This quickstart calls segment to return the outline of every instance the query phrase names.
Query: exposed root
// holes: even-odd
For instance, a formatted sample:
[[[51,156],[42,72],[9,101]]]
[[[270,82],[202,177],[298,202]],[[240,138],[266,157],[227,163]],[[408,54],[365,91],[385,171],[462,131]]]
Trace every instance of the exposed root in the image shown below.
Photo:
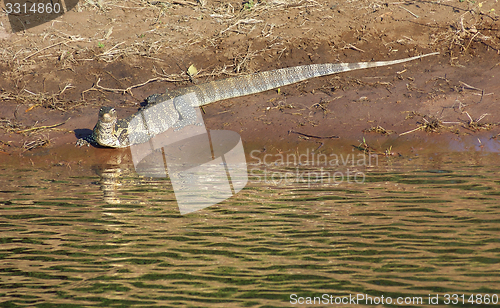
[[[86,90],[82,91],[82,99],[84,99],[84,95],[86,92],[93,91],[101,90],[110,92],[121,93],[123,94],[128,93],[133,97],[134,97],[133,93],[130,91],[134,88],[142,87],[143,86],[149,83],[156,81],[173,81],[166,78],[158,77],[157,78],[153,78],[148,80],[145,82],[127,87],[126,89],[118,89],[103,87],[98,84],[101,80],[99,77],[98,79],[94,85],[90,88]]]

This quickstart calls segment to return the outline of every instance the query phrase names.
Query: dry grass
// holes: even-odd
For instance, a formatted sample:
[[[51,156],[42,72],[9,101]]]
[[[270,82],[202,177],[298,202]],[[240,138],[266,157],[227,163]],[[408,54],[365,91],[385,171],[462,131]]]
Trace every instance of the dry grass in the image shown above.
[[[12,141],[7,141],[7,142],[0,140],[0,148],[9,147],[11,146]],[[1,151],[0,152],[2,154],[8,154],[8,153]]]
[[[486,113],[482,115],[477,119],[473,119],[467,111],[460,110],[462,114],[466,114],[469,119],[468,121],[456,122],[446,122],[434,116],[425,115],[421,115],[415,112],[411,112],[405,119],[412,119],[415,117],[421,117],[422,121],[417,122],[417,128],[398,134],[401,136],[412,133],[418,131],[423,131],[429,133],[439,133],[443,131],[448,131],[456,133],[459,133],[459,130],[452,126],[450,127],[444,125],[447,124],[460,124],[464,128],[470,130],[476,131],[485,130],[489,130],[498,125],[497,123],[480,123],[485,117],[490,115]]]
[[[432,35],[433,39],[430,45],[447,45],[449,50],[453,50],[455,47],[459,47],[461,52],[466,52],[470,47],[473,42],[477,42],[483,44],[500,53],[500,44],[499,37],[491,35],[488,36],[481,33],[492,29],[488,26],[484,26],[484,19],[492,21],[498,20],[498,17],[494,11],[491,11],[486,13],[472,9],[461,15],[454,25],[452,25],[448,31],[441,32]]]
[[[30,106],[24,111],[28,112],[37,107],[52,109],[62,111],[67,111],[75,108],[83,104],[84,102],[75,103],[73,102],[68,102],[61,98],[62,93],[66,90],[66,86],[63,90],[58,93],[53,94],[43,93],[35,93],[25,90],[18,94],[10,92],[4,92],[0,93],[0,100],[7,101],[13,101],[17,103]],[[71,88],[71,85],[67,86]]]
[[[377,153],[379,152],[374,148],[368,145],[364,137],[361,143],[357,146],[352,146],[356,149],[366,154]]]
[[[425,115],[422,118],[423,122],[418,122],[418,127],[409,131],[399,134],[399,136],[401,136],[412,133],[417,131],[421,131],[436,133],[441,131],[441,129],[446,128],[441,120],[433,116],[429,116]],[[415,115],[419,115],[418,114],[414,112],[409,116],[407,118],[413,118]]]
[[[43,135],[34,140],[24,142],[23,146],[22,147],[23,151],[28,151],[32,150],[36,148],[48,146],[49,145],[51,141],[48,135]]]
[[[21,134],[25,136],[28,136],[40,134],[48,130],[58,130],[67,131],[66,129],[62,129],[56,128],[63,125],[68,122],[72,118],[69,118],[63,122],[51,125],[37,126],[38,122],[34,123],[35,124],[29,126],[22,124],[16,119],[12,119],[0,118],[0,129],[4,130],[8,133],[12,133]],[[49,139],[47,138],[41,138],[44,139]]]
[[[475,120],[470,116],[468,112],[463,112],[468,116],[469,120],[466,124],[465,127],[471,130],[476,131],[485,130],[489,130],[498,125],[499,124],[489,123],[478,123],[488,115],[490,115],[486,113],[482,115],[477,119]]]
[[[26,126],[22,125],[22,124],[15,120],[3,118],[1,118],[0,121],[0,129],[4,129],[5,131],[9,133],[17,131],[22,129],[26,129]]]
[[[66,123],[69,119],[63,122],[54,125],[42,126],[36,126],[38,122],[31,126],[27,126],[22,124],[14,118],[12,119],[0,118],[0,129],[4,130],[8,133],[14,133],[21,134],[27,136],[36,135],[40,135],[36,139],[27,141],[24,142],[22,146],[23,151],[27,151],[32,150],[36,148],[46,146],[50,144],[50,139],[48,135],[42,133],[47,130],[57,129],[57,127],[62,125]],[[0,147],[11,146],[12,141],[5,142],[0,140]]]
[[[389,135],[395,132],[387,130],[386,129],[378,125],[376,126],[374,126],[367,130],[364,130],[364,132],[373,132],[384,135]]]
[[[199,80],[223,76],[232,76],[254,72],[250,64],[254,58],[277,49],[281,50],[281,55],[285,49],[273,34],[274,24],[265,22],[262,16],[268,16],[292,9],[299,10],[306,9],[310,10],[323,8],[319,2],[312,0],[300,0],[282,1],[278,0],[262,1],[244,1],[238,8],[229,3],[198,1],[148,1],[86,0],[77,6],[77,11],[91,11],[100,16],[116,8],[152,12],[155,18],[149,20],[149,30],[140,30],[136,39],[130,38],[125,41],[113,41],[113,31],[118,31],[112,26],[106,26],[97,18],[96,28],[100,30],[92,37],[86,37],[82,34],[76,35],[67,34],[50,26],[38,37],[25,33],[23,38],[31,42],[29,47],[21,47],[18,51],[14,45],[0,50],[1,60],[14,68],[11,72],[19,72],[20,76],[10,76],[11,79],[22,79],[26,70],[54,60],[63,63],[64,69],[73,70],[74,64],[98,61],[111,63],[121,59],[137,56],[163,61],[158,56],[168,50],[184,49],[189,46],[205,42],[216,46],[219,40],[234,33],[247,35],[254,31],[270,41],[264,48],[253,48],[251,44],[241,47],[247,50],[234,54],[232,58],[233,64],[211,69],[211,72],[202,72],[195,77]],[[11,92],[0,93],[0,99],[11,100],[34,107],[41,107],[65,111],[85,103],[85,94],[90,91],[101,91],[119,93],[128,93],[133,96],[132,89],[157,81],[180,82],[193,80],[186,74],[167,74],[162,68],[160,72],[155,70],[152,77],[142,82],[122,88],[109,87],[101,84],[101,79],[96,75],[96,81],[92,87],[81,92],[82,102],[66,102],[61,96],[65,89],[59,93],[34,93],[23,89],[19,93]],[[159,17],[166,16],[173,5],[190,7],[194,16],[208,16],[213,20],[220,24],[220,31],[212,37],[207,37],[193,30],[189,23],[179,22],[163,24]],[[167,28],[169,32],[178,33],[190,39],[185,41],[172,39],[164,33]],[[188,16],[186,21],[194,17]],[[104,30],[101,36],[98,32]],[[41,42],[39,37],[44,37]]]
[[[149,24],[149,29],[143,31],[140,26],[135,40],[132,34],[126,41],[119,41],[113,40],[113,33],[118,30],[107,22],[96,20],[96,30],[94,36],[71,35],[51,27],[47,28],[44,33],[37,35],[27,33],[23,34],[30,42],[30,48],[24,47],[16,50],[16,45],[0,49],[0,61],[21,66],[29,60],[32,64],[45,58],[56,57],[60,56],[65,49],[84,51],[94,51],[91,58],[77,58],[76,61],[89,61],[93,60],[111,62],[124,57],[136,56],[153,57],[160,52],[167,50],[183,49],[189,46],[207,41],[214,45],[222,37],[231,33],[248,34],[255,30],[261,32],[263,37],[270,37],[275,24],[267,24],[261,15],[277,14],[282,11],[293,8],[297,10],[304,9],[321,8],[321,4],[313,0],[269,1],[265,2],[257,1],[247,1],[236,7],[229,3],[199,1],[148,1],[138,0],[124,1],[86,0],[76,6],[77,11],[90,11],[97,14],[105,14],[114,9],[136,10],[141,12],[148,11],[147,16],[156,16],[152,19],[148,17],[145,21]],[[188,21],[192,18],[202,20],[205,15],[219,24],[221,29],[216,35],[209,37],[194,30]],[[192,16],[184,16],[186,22],[169,22],[169,17],[166,24],[159,18],[168,16],[169,12],[173,5],[189,7],[192,11]],[[177,32],[188,40],[177,40],[170,37]],[[166,35],[165,30],[170,34]]]

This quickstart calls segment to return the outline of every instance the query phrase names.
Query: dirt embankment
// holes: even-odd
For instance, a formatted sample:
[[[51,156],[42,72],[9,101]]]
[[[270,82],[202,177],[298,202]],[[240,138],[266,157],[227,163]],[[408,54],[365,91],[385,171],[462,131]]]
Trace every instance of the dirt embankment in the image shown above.
[[[7,16],[0,16],[0,121],[0,152],[4,155],[40,147],[54,147],[75,142],[78,136],[89,133],[95,122],[98,107],[104,105],[118,106],[120,117],[135,112],[150,94],[216,79],[285,67],[308,64],[389,60],[435,51],[442,54],[402,65],[352,72],[316,79],[260,94],[215,103],[204,108],[206,125],[212,129],[229,129],[239,132],[245,143],[264,147],[279,140],[283,148],[318,139],[289,132],[293,131],[316,137],[337,136],[345,140],[376,139],[381,148],[387,140],[405,141],[440,134],[452,139],[473,136],[475,140],[495,140],[499,133],[500,55],[500,6],[495,0],[478,2],[456,0],[437,3],[428,1],[404,2],[352,1],[348,4],[340,1],[192,1],[112,1],[82,1],[70,11],[56,19],[25,31],[11,33]],[[192,64],[199,70],[195,76],[188,76],[187,71]]]

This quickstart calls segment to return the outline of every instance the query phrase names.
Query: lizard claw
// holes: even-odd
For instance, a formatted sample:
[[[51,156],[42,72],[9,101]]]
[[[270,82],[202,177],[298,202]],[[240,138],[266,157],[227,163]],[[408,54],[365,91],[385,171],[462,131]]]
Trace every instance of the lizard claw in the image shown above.
[[[80,138],[80,140],[79,138],[75,144],[75,146],[76,146],[80,147],[85,146],[89,147],[90,145],[90,143],[86,140],[84,138]]]

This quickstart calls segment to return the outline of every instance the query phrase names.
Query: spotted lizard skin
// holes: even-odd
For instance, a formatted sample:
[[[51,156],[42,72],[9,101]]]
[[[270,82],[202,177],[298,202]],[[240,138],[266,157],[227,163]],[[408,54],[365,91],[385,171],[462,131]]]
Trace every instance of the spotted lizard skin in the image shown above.
[[[326,64],[313,64],[280,69],[214,81],[172,91],[162,94],[154,94],[147,98],[147,105],[135,114],[123,119],[118,119],[114,107],[101,107],[98,119],[91,136],[78,140],[78,145],[98,144],[105,147],[122,148],[147,141],[155,135],[170,128],[178,129],[195,123],[196,119],[194,107],[203,106],[221,100],[253,94],[281,87],[309,79],[322,76],[362,69],[393,65],[410,61],[433,55],[440,54],[437,52],[391,61]],[[155,122],[146,120],[156,115]],[[147,126],[153,122],[156,128]]]

